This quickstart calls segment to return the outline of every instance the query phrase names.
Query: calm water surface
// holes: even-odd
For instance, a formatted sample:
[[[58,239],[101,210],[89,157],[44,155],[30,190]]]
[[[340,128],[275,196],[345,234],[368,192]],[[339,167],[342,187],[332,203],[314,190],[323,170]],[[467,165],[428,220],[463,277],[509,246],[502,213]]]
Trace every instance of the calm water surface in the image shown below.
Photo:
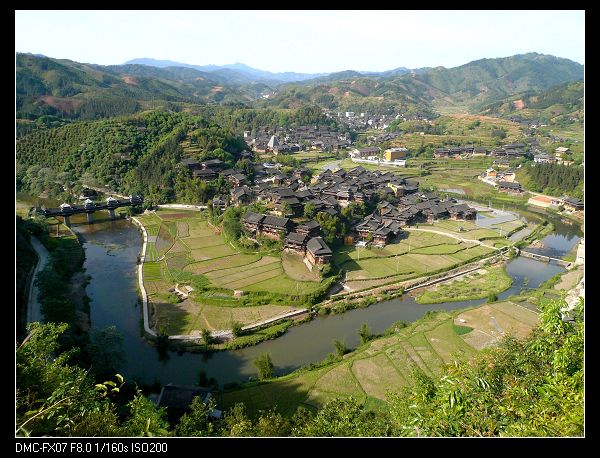
[[[282,337],[244,349],[203,355],[198,354],[170,352],[161,358],[155,348],[141,338],[142,314],[137,302],[136,285],[136,262],[141,250],[141,234],[133,224],[126,220],[110,221],[107,213],[96,212],[94,225],[85,225],[85,214],[73,218],[73,229],[80,237],[86,252],[85,269],[92,279],[86,290],[91,300],[91,326],[99,328],[115,325],[124,338],[126,361],[121,373],[128,379],[146,383],[157,381],[163,383],[196,384],[200,371],[205,371],[208,376],[216,378],[221,385],[233,381],[244,381],[257,374],[252,362],[261,352],[270,352],[277,375],[286,373],[312,362],[320,361],[333,351],[333,339],[343,340],[349,348],[354,348],[359,342],[357,330],[366,321],[372,333],[381,333],[396,321],[410,322],[419,319],[429,310],[454,310],[483,303],[486,299],[425,305],[416,304],[411,295],[350,311],[340,315],[317,318],[308,323],[290,328]],[[500,299],[519,293],[523,287],[534,288],[564,268],[556,265],[523,258],[517,258],[507,263],[506,270],[513,278],[513,286],[499,295]],[[554,256],[566,254],[582,235],[579,227],[563,224],[558,220],[555,233],[543,239],[545,247],[535,252]]]

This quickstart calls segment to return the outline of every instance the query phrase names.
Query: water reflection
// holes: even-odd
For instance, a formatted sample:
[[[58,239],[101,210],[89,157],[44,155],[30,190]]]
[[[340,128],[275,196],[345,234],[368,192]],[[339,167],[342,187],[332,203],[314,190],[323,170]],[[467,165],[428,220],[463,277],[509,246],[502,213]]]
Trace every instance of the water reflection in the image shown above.
[[[483,303],[485,299],[480,300],[426,305],[417,305],[411,295],[330,317],[320,317],[308,323],[294,327],[276,340],[268,341],[256,346],[234,351],[210,353],[178,353],[174,351],[160,352],[142,338],[142,314],[137,301],[135,264],[141,249],[141,236],[137,228],[125,220],[112,221],[98,212],[93,225],[85,224],[85,215],[74,219],[73,230],[80,236],[86,251],[85,269],[92,279],[86,290],[91,300],[91,321],[94,329],[115,325],[124,338],[126,361],[124,375],[127,379],[151,384],[152,382],[190,384],[198,383],[201,371],[205,371],[205,377],[217,379],[221,385],[233,381],[243,381],[256,376],[256,369],[252,362],[262,352],[269,352],[275,367],[275,375],[282,375],[308,363],[320,361],[333,351],[333,339],[343,340],[348,348],[355,348],[359,341],[357,331],[363,322],[367,322],[372,333],[381,333],[396,321],[410,322],[420,318],[429,310],[454,310]],[[563,269],[558,265],[518,257],[507,264],[507,271],[515,280],[509,291],[499,294],[500,299],[519,292],[526,287],[533,288]],[[567,253],[582,234],[579,228],[554,220],[556,233],[544,239],[547,248]],[[539,214],[524,215],[527,219],[539,218]]]

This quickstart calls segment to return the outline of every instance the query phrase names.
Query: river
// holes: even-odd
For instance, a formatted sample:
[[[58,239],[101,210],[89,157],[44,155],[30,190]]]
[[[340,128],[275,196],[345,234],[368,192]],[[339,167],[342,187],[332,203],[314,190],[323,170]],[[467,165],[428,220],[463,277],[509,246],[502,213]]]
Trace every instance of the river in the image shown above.
[[[396,321],[412,322],[431,310],[454,310],[483,303],[486,299],[425,305],[416,304],[413,297],[408,294],[400,298],[349,311],[343,314],[316,318],[310,322],[290,328],[283,336],[256,346],[238,350],[203,354],[168,352],[167,356],[161,357],[155,348],[141,337],[142,315],[136,294],[136,261],[141,249],[141,234],[133,224],[126,220],[110,221],[104,212],[96,212],[96,222],[92,225],[85,224],[84,214],[74,218],[72,228],[79,235],[86,252],[85,270],[92,278],[86,290],[90,298],[91,324],[96,328],[114,325],[123,336],[126,360],[121,372],[127,379],[147,384],[155,383],[197,384],[200,371],[204,371],[208,377],[213,377],[222,385],[228,382],[242,382],[257,374],[252,362],[262,351],[270,353],[277,375],[285,374],[306,364],[320,361],[333,351],[333,339],[343,340],[348,348],[354,348],[359,342],[357,330],[366,321],[372,333],[381,333]],[[499,295],[499,299],[518,293],[525,287],[533,288],[564,269],[558,265],[525,258],[517,258],[507,262],[506,271],[514,279],[511,288]],[[554,222],[556,231],[543,240],[545,247],[539,252],[565,255],[582,235],[579,227]]]

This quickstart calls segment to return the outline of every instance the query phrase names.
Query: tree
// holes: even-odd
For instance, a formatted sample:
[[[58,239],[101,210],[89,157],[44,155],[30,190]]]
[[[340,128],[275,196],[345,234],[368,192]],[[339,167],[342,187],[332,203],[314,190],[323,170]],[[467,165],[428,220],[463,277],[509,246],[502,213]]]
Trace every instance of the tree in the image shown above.
[[[154,403],[144,396],[139,391],[127,405],[129,408],[129,415],[125,424],[126,435],[131,436],[151,437],[158,436],[169,436],[169,425],[166,418],[166,408],[157,408]]]
[[[242,330],[242,323],[241,323],[237,321],[233,321],[231,325],[232,333],[234,337],[238,337],[242,335],[243,331]]]
[[[337,356],[341,357],[345,355],[347,351],[347,347],[346,346],[342,341],[335,339],[334,339],[333,343]]]
[[[190,412],[183,415],[180,419],[175,429],[175,435],[182,437],[204,437],[217,435],[218,428],[214,421],[211,421],[210,415],[215,406],[215,401],[211,398],[206,404],[200,396],[195,396],[190,406]]]
[[[270,355],[267,353],[261,353],[253,362],[258,371],[258,376],[259,380],[263,380],[271,378],[272,376],[274,366],[271,359]]]
[[[284,201],[280,205],[280,210],[282,214],[284,217],[289,215],[292,213],[292,209],[289,203]]]
[[[212,339],[211,332],[207,329],[202,329],[201,333],[203,342],[208,346],[209,345],[212,343]]]
[[[366,322],[361,325],[361,326],[358,333],[361,340],[361,344],[363,344],[367,343],[370,339],[371,338],[371,334],[367,323]]]
[[[254,164],[248,159],[244,158],[239,160],[238,160],[236,164],[236,168],[240,169],[248,178],[249,181],[252,182],[254,181],[254,177],[255,173]]]
[[[583,432],[584,345],[583,300],[573,308],[573,322],[564,321],[562,315],[566,302],[559,300],[541,300],[540,323],[523,341],[508,335],[495,346],[484,350],[472,359],[449,366],[443,376],[434,381],[423,375],[415,377],[415,386],[389,395],[388,401],[394,434],[406,436],[581,436]]]
[[[120,370],[125,360],[125,354],[123,346],[123,335],[117,331],[116,326],[110,326],[105,328],[99,329],[93,328],[90,332],[90,339],[88,344],[86,350],[92,362],[92,367],[95,374],[100,377],[106,377]]]
[[[236,403],[233,408],[228,411],[224,416],[223,425],[223,434],[226,435],[238,437],[243,436],[255,436],[255,431],[252,422],[248,417],[246,413],[245,406],[243,403]]]
[[[364,407],[364,403],[359,402],[351,396],[349,398],[341,399],[337,398],[329,402],[313,417],[304,424],[293,428],[293,435],[298,436],[320,436],[333,437],[356,436],[368,437],[369,436],[389,436],[390,429],[385,417],[369,411]]]
[[[320,225],[324,235],[323,236],[324,241],[329,244],[333,243],[337,239],[337,235],[340,229],[340,221],[337,216],[333,216],[326,212],[319,212],[316,216],[317,221]]]
[[[291,425],[289,420],[273,409],[263,412],[261,411],[258,419],[255,424],[255,435],[263,437],[282,437],[289,436],[291,429]]]
[[[316,211],[316,207],[313,203],[309,203],[304,206],[304,216],[309,219],[313,219],[315,217]]]
[[[121,435],[114,406],[108,396],[120,390],[115,382],[107,382],[95,385],[88,373],[79,367],[67,363],[76,353],[76,349],[60,353],[58,339],[67,329],[67,324],[49,324],[31,323],[28,327],[28,335],[16,348],[16,434],[30,436],[71,436],[80,434],[104,436]],[[119,384],[123,379],[119,374]]]

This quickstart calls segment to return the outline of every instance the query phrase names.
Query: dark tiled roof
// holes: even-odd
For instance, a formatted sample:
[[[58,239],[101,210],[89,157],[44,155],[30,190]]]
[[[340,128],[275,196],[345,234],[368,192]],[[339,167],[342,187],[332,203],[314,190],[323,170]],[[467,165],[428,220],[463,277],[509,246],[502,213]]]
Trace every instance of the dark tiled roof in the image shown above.
[[[279,217],[274,216],[270,215],[267,215],[262,222],[264,226],[265,225],[269,225],[270,226],[284,228],[288,223],[289,225],[290,220],[289,218]]]
[[[313,237],[308,241],[307,246],[307,250],[316,255],[320,256],[327,255],[331,255],[332,253],[331,249],[326,244],[321,237]]]
[[[253,223],[259,223],[265,219],[265,215],[255,213],[251,212],[249,212],[244,215],[243,220],[244,222]]]
[[[287,236],[285,240],[286,242],[289,241],[297,243],[305,243],[309,236],[306,234],[301,234],[296,232],[292,232],[287,235]]]

